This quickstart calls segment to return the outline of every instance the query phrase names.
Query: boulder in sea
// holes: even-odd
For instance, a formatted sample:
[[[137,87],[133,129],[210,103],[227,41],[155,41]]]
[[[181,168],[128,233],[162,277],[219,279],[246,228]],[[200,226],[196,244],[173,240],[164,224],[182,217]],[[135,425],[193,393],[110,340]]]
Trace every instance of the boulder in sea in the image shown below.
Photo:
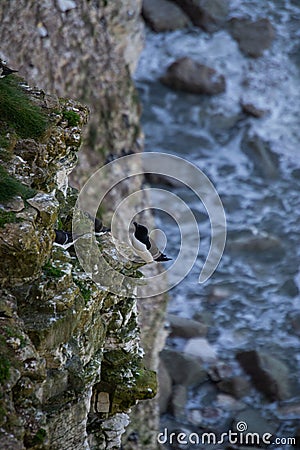
[[[158,388],[160,414],[164,414],[167,411],[172,392],[172,381],[164,362],[160,358],[158,373],[158,382],[159,390]]]
[[[195,94],[215,95],[224,92],[226,88],[226,84],[224,76],[222,74],[218,74],[216,70],[210,67],[204,65],[188,57],[182,57],[171,64],[167,69],[165,74],[159,79],[162,83],[176,90],[179,90]]]
[[[262,56],[264,51],[270,47],[275,36],[275,30],[269,19],[263,18],[256,21],[252,21],[245,18],[234,18],[229,21],[229,30],[232,36],[237,41],[241,51],[248,56],[256,58]]]
[[[218,30],[225,22],[227,18],[229,11],[229,2],[226,0],[174,0],[186,13],[190,18],[193,24],[198,27],[202,28],[205,32],[213,32]]]
[[[171,410],[172,414],[177,420],[181,420],[185,418],[185,408],[187,401],[187,387],[183,385],[174,385],[173,387],[171,403]]]
[[[185,338],[187,339],[195,337],[204,336],[207,334],[207,325],[198,321],[191,319],[184,318],[173,314],[168,314],[167,319],[170,324],[170,336],[175,336]]]
[[[234,377],[221,380],[218,384],[217,386],[221,391],[231,395],[238,399],[239,399],[249,394],[250,392],[251,387],[249,382],[245,377],[241,376],[234,376]]]
[[[170,31],[187,27],[191,24],[190,20],[183,10],[181,8],[171,1],[165,0],[143,0],[142,10],[142,14],[145,22],[149,25],[153,31],[158,32]]]
[[[290,391],[289,372],[287,367],[283,362],[263,351],[250,350],[248,351],[241,351],[237,353],[236,358],[246,373],[249,374],[256,389],[263,393],[267,399],[271,401],[287,399],[290,395]]]
[[[191,338],[187,343],[184,349],[185,353],[199,359],[204,362],[207,363],[215,362],[216,360],[216,354],[215,350],[212,346],[207,340],[208,339],[200,338]]]
[[[161,359],[163,362],[168,372],[171,377],[174,384],[182,384],[188,386],[198,385],[201,384],[208,379],[207,373],[203,368],[201,363],[194,358],[188,355],[178,352],[174,350],[164,349],[160,354]]]
[[[259,108],[253,104],[251,103],[245,103],[241,102],[241,107],[243,112],[249,116],[256,118],[261,118],[265,116],[268,112],[268,110],[263,109]]]

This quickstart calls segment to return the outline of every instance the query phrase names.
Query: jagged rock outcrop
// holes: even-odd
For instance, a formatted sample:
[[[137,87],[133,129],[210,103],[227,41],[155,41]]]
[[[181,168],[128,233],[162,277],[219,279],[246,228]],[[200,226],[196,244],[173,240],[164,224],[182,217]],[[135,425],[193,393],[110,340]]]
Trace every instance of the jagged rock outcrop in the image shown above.
[[[130,75],[137,63],[143,42],[143,22],[140,17],[141,0],[117,0],[113,2],[80,2],[51,0],[40,4],[32,0],[16,2],[4,2],[0,7],[1,26],[0,30],[1,46],[1,56],[24,77],[29,83],[56,95],[76,99],[89,106],[90,116],[83,138],[83,144],[79,153],[79,163],[70,175],[72,186],[80,189],[91,174],[106,161],[131,152],[139,152],[143,145],[143,134],[140,128],[140,103]],[[145,299],[138,303],[138,319],[140,324],[142,344],[145,351],[145,360],[147,367],[156,370],[158,366],[158,354],[165,336],[161,331],[167,297],[163,296]],[[139,448],[145,448],[145,441],[148,449],[157,448],[156,435],[158,427],[158,403],[155,399],[132,408],[131,423],[127,429],[129,434],[133,432],[139,435]],[[122,189],[117,194],[114,190],[104,203],[104,217],[107,224],[122,195]],[[126,183],[123,190],[127,195],[142,187],[143,177]],[[73,193],[69,189],[67,206],[60,198],[60,214],[68,223],[68,211]],[[134,205],[133,212],[140,211],[149,205],[146,195],[140,204]],[[113,172],[110,179],[106,180],[100,190],[105,190],[106,184],[110,185],[114,178]],[[145,220],[149,223],[153,220],[150,213],[146,211]],[[129,450],[132,445],[126,442],[123,446]],[[159,267],[154,267],[153,275],[159,271]],[[127,175],[125,165],[123,171],[125,180]],[[91,196],[100,194],[91,191]]]
[[[72,216],[76,191],[67,187],[66,175],[76,164],[82,128],[87,121],[88,110],[77,102],[59,99],[36,90],[27,90],[18,106],[18,111],[31,106],[44,126],[37,137],[27,130],[25,138],[18,133],[18,114],[9,122],[1,120],[0,166],[1,170],[0,191],[0,289],[0,343],[1,347],[0,368],[1,389],[0,410],[0,447],[13,450],[30,449],[119,449],[121,436],[128,423],[128,409],[139,400],[153,397],[156,392],[156,377],[153,371],[144,368],[140,343],[135,293],[128,296],[116,295],[97,287],[82,270],[74,253],[54,244],[54,227],[68,227],[68,218]],[[99,238],[101,247],[110,263],[121,270],[126,266],[127,275],[140,278],[137,266],[117,254],[113,239],[108,234]],[[0,88],[2,92],[9,91],[9,96],[22,90],[18,83],[3,79]]]

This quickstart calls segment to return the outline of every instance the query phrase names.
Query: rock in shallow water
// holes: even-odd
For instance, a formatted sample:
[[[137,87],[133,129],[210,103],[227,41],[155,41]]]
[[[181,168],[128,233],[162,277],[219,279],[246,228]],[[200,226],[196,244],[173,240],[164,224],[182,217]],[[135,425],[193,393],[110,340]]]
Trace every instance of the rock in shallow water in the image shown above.
[[[159,79],[162,83],[176,90],[180,90],[191,93],[196,94],[216,95],[225,91],[226,85],[224,76],[217,73],[215,69],[206,66],[188,57],[183,57],[172,63],[167,69],[166,73]]]
[[[170,1],[166,0],[144,0],[142,8],[142,14],[146,22],[153,30],[157,32],[170,31],[186,27],[191,23],[188,17],[177,5]]]
[[[207,380],[208,377],[206,372],[200,363],[192,357],[173,350],[166,349],[161,352],[160,356],[168,372],[172,379],[174,384],[181,384],[189,386],[196,385],[200,384]]]
[[[275,31],[269,19],[265,18],[254,21],[253,22],[244,18],[234,18],[229,21],[230,28],[230,32],[234,39],[238,42],[240,50],[248,56],[257,58],[263,55],[264,50],[270,47],[275,35]]]
[[[172,391],[172,381],[167,369],[165,366],[164,361],[160,360],[158,373],[159,395],[159,404],[160,414],[164,414],[167,410]]]
[[[281,361],[265,352],[253,350],[248,351],[242,351],[237,353],[236,358],[242,367],[250,376],[255,387],[267,397],[270,401],[281,400],[288,398],[290,394],[289,372],[287,366]]]
[[[171,329],[170,336],[176,336],[186,338],[190,338],[194,337],[205,336],[207,333],[207,326],[204,324],[195,320],[185,318],[172,314],[167,314],[167,320],[169,321]]]
[[[175,0],[177,4],[181,6],[182,8],[191,19],[194,25],[199,27],[203,29],[208,32],[213,32],[218,30],[226,20],[229,10],[229,2],[226,0]]]
[[[216,360],[216,354],[215,350],[209,343],[206,339],[202,338],[194,338],[189,340],[184,349],[184,352],[197,358],[198,358],[204,362],[212,362]]]

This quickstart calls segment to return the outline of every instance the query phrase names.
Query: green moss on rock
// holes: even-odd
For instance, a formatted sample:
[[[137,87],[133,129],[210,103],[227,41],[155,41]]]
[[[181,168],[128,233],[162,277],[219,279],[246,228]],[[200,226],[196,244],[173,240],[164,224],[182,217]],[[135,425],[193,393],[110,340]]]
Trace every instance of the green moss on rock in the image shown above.
[[[45,132],[47,125],[46,117],[42,110],[31,101],[20,85],[21,80],[18,77],[12,76],[0,79],[0,110],[1,124],[0,129],[4,127],[3,123],[16,130],[20,137],[25,138],[35,138],[40,136]]]
[[[9,212],[2,210],[0,210],[0,228],[4,228],[4,226],[8,223],[17,223],[22,221],[22,219],[21,218],[17,218],[15,212]]]
[[[17,195],[21,196],[23,199],[27,199],[35,195],[36,191],[21,183],[16,179],[7,173],[3,166],[0,165],[0,202],[7,202]]]
[[[68,122],[68,126],[76,126],[79,124],[80,120],[80,115],[75,112],[76,111],[68,110],[64,110],[62,114],[63,118],[67,120]]]
[[[44,265],[43,270],[43,272],[46,277],[59,278],[61,278],[64,274],[64,272],[58,268],[52,265],[50,261],[49,261]]]

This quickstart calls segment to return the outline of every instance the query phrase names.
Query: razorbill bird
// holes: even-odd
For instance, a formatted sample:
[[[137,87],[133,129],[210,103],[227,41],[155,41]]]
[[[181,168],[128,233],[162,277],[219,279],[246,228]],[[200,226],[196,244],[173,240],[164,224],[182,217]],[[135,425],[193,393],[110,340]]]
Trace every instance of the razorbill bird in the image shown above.
[[[10,69],[3,60],[0,59],[0,78],[3,78],[15,72],[19,72],[16,70]]]
[[[71,243],[73,243],[73,238],[72,233],[61,230],[59,230],[55,229],[55,243],[59,244],[60,245],[65,245]]]
[[[154,261],[158,262],[162,262],[172,260],[169,258],[159,250],[153,239],[150,238],[148,230],[146,226],[136,223],[138,222],[133,222],[135,229],[131,239],[134,250],[137,255],[147,263],[150,263]]]

